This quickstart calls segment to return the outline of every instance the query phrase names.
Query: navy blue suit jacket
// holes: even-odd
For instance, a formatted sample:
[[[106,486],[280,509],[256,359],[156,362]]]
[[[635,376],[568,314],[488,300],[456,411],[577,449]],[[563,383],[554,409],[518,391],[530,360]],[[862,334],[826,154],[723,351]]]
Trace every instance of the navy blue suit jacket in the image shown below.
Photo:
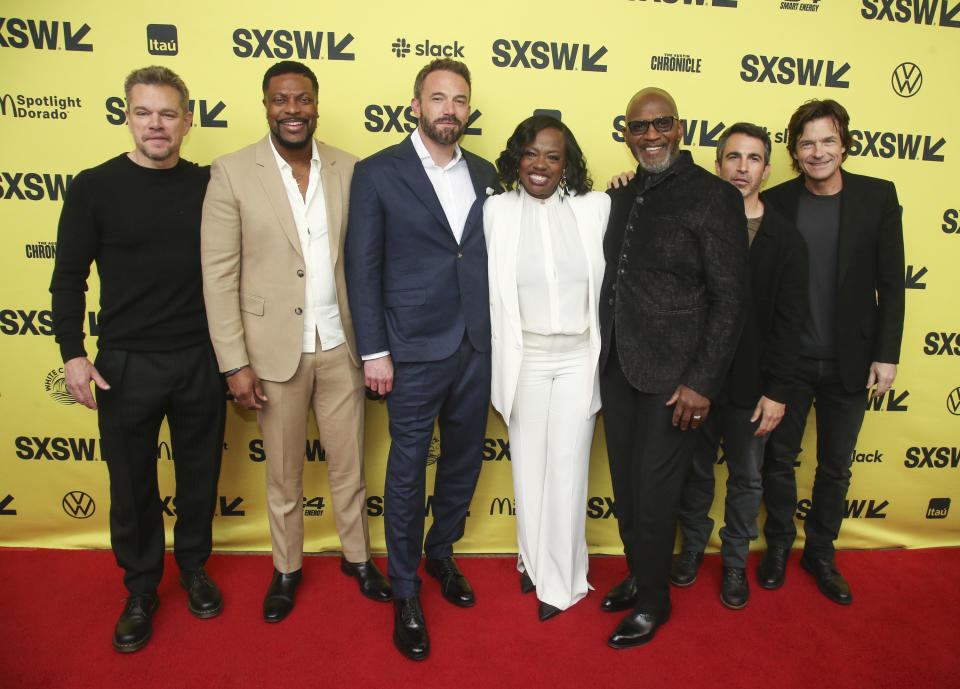
[[[345,247],[345,272],[349,302],[353,317],[358,351],[361,356],[389,350],[394,362],[438,361],[453,355],[463,338],[464,330],[476,351],[490,351],[487,257],[482,224],[482,204],[490,190],[500,189],[492,164],[463,150],[477,198],[468,215],[460,244],[456,241],[437,196],[409,137],[356,164],[351,185],[349,219]]]

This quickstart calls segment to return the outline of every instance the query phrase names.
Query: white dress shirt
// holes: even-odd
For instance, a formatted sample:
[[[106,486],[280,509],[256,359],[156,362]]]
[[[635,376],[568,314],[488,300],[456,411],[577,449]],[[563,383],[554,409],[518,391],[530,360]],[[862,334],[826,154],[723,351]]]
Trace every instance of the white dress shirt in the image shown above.
[[[306,196],[301,194],[291,166],[281,157],[270,138],[270,144],[279,168],[295,223],[306,268],[305,282],[304,327],[302,351],[312,353],[318,337],[324,352],[346,342],[339,312],[329,244],[326,209],[320,173],[321,165],[315,141],[311,141],[312,152]]]
[[[419,128],[411,134],[411,141],[423,165],[442,207],[450,227],[458,244],[460,243],[469,211],[476,198],[475,191],[466,161],[459,146],[455,144],[455,153],[453,159],[444,167],[438,166],[432,159],[421,138]]]

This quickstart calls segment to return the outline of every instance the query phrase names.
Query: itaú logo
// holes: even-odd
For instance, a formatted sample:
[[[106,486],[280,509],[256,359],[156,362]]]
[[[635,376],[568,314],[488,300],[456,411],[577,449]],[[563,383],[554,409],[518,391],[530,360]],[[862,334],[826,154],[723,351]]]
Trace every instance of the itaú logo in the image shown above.
[[[82,491],[75,490],[69,492],[63,496],[62,503],[63,509],[67,515],[77,519],[84,519],[88,518],[94,514],[96,507],[93,498],[89,495]]]

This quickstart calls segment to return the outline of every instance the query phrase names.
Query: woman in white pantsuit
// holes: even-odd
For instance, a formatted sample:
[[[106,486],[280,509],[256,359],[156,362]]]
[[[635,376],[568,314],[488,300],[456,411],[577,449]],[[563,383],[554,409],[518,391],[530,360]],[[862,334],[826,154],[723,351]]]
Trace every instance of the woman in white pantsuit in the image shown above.
[[[593,192],[581,150],[569,129],[556,118],[535,115],[519,124],[497,161],[498,176],[509,192],[487,199],[483,210],[488,256],[492,335],[492,404],[507,423],[510,441],[522,590],[538,592],[540,620],[547,620],[582,599],[590,587],[587,581],[588,560],[585,530],[588,469],[595,418],[600,407],[597,368],[600,346],[597,301],[604,270],[602,239],[611,206],[607,194]]]

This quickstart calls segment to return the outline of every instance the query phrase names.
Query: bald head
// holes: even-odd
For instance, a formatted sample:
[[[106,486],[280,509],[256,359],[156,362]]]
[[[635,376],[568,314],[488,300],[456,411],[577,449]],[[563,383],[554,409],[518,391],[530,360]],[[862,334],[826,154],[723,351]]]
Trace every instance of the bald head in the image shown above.
[[[631,119],[630,115],[633,110],[640,107],[649,101],[665,102],[669,110],[668,114],[678,117],[678,110],[675,102],[672,96],[666,91],[657,87],[648,87],[637,92],[628,102],[626,110],[627,120]]]
[[[637,92],[630,100],[626,110],[626,125],[624,129],[624,140],[642,169],[649,173],[658,173],[670,167],[679,156],[679,143],[683,133],[683,124],[679,119],[676,104],[671,95],[663,89],[650,87]]]

